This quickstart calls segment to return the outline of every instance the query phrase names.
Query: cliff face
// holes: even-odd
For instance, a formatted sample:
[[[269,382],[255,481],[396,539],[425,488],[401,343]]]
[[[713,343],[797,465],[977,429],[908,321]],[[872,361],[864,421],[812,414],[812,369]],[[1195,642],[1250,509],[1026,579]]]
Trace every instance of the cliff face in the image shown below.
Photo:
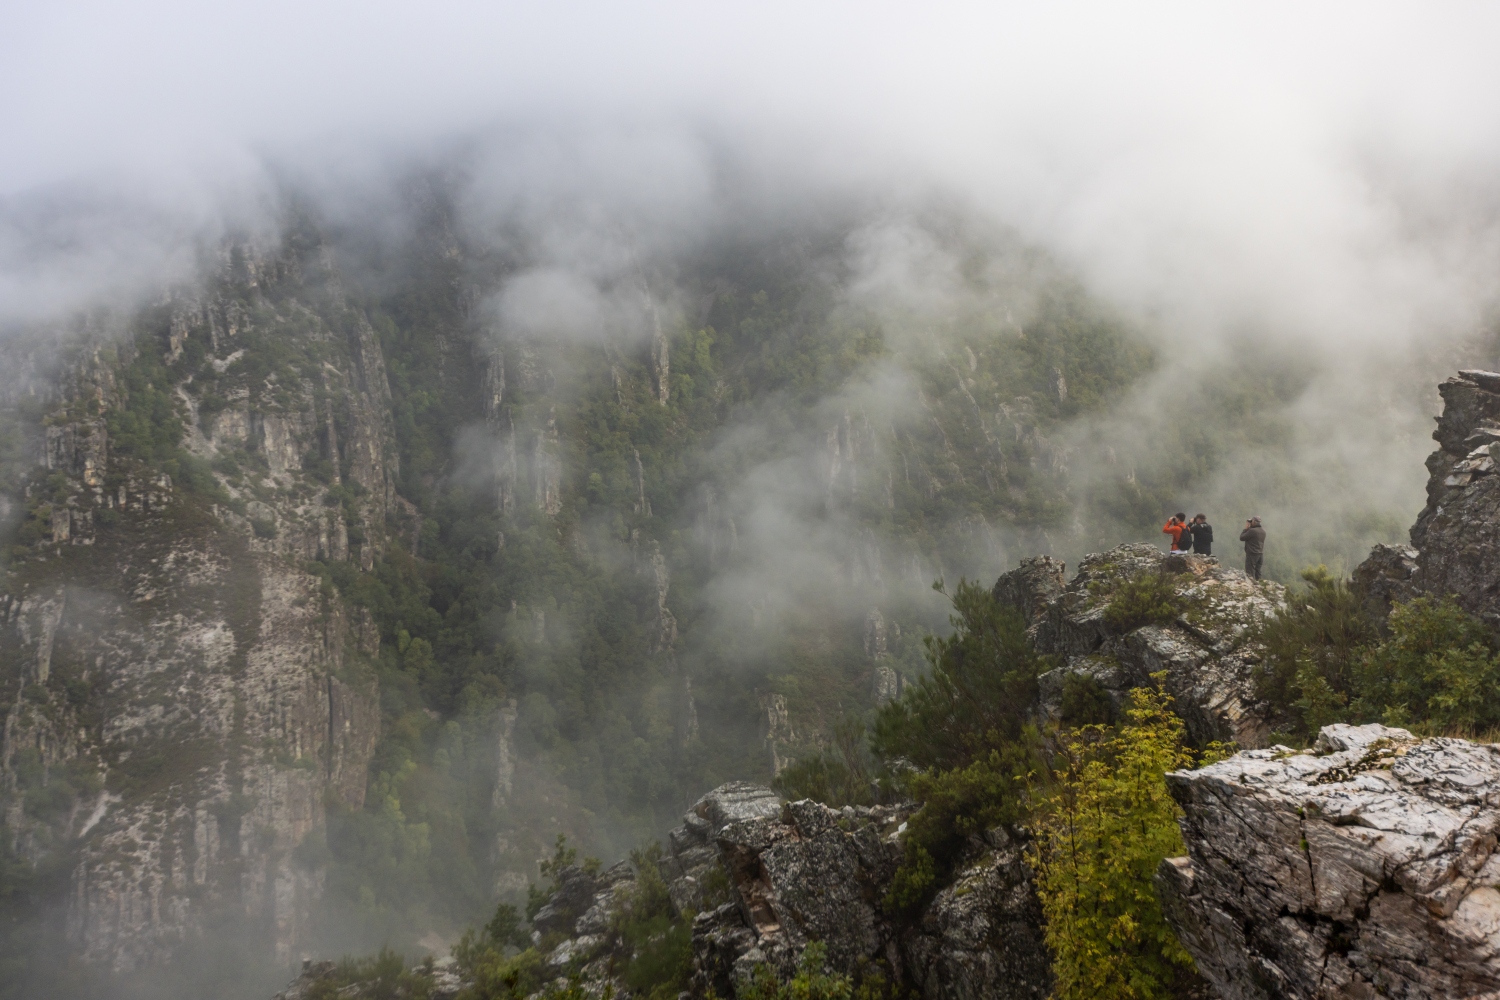
[[[1423,594],[1438,596],[1453,595],[1464,608],[1494,625],[1500,625],[1500,476],[1495,475],[1500,451],[1500,374],[1467,369],[1438,387],[1445,406],[1433,436],[1440,446],[1428,459],[1427,504],[1412,527],[1410,547],[1377,546],[1370,558],[1355,571],[1355,579],[1380,604]]]
[[[1251,751],[1199,770],[1168,775],[1171,791],[1184,809],[1183,829],[1190,855],[1163,862],[1156,883],[1167,912],[1203,974],[1227,1000],[1340,997],[1488,997],[1500,990],[1500,957],[1494,938],[1500,922],[1500,855],[1494,853],[1500,828],[1500,752],[1493,746],[1442,738],[1416,740],[1406,730],[1340,725],[1325,727],[1311,752],[1280,747]]]
[[[323,884],[315,849],[331,805],[360,808],[379,723],[377,688],[366,662],[379,643],[368,617],[352,614],[322,580],[300,568],[309,559],[372,565],[397,517],[385,360],[368,322],[342,298],[337,272],[320,246],[292,239],[274,251],[227,247],[200,288],[171,296],[123,327],[64,331],[62,369],[7,385],[8,418],[26,434],[37,471],[23,486],[24,519],[0,595],[0,793],[6,834],[26,861],[72,869],[65,928],[71,947],[88,959],[123,970],[166,961],[207,927],[228,922],[284,964],[293,958]]]

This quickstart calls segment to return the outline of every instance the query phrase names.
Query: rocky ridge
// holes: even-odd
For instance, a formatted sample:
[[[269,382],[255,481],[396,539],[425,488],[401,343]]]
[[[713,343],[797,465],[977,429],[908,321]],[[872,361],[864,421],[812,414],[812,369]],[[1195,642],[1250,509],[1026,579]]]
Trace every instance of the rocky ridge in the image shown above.
[[[1194,743],[1233,742],[1246,748],[1266,745],[1274,722],[1255,691],[1255,673],[1263,651],[1252,639],[1251,628],[1285,602],[1285,589],[1272,581],[1253,581],[1241,571],[1222,567],[1216,558],[1165,553],[1150,544],[1133,543],[1082,558],[1073,580],[1066,581],[1065,564],[1046,556],[1022,560],[1019,568],[1001,576],[993,588],[996,598],[1021,612],[1035,649],[1061,662],[1041,679],[1041,714],[1055,720],[1063,714],[1065,690],[1072,678],[1096,683],[1118,710],[1131,688],[1149,685],[1153,674],[1165,672],[1165,683]],[[1126,582],[1160,576],[1181,609],[1167,621],[1112,623],[1110,604]]]

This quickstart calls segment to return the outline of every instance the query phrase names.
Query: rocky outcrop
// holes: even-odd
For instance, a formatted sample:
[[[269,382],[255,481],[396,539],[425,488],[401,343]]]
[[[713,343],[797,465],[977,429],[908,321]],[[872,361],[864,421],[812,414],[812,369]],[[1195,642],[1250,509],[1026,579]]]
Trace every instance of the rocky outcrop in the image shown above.
[[[913,806],[830,807],[808,800],[781,804],[770,791],[741,783],[711,792],[688,815],[699,845],[711,837],[718,866],[726,878],[728,900],[699,912],[693,927],[693,996],[733,997],[757,966],[768,965],[782,977],[791,975],[802,951],[812,940],[825,943],[830,967],[856,979],[877,975],[892,983],[905,983],[926,998],[1042,998],[1050,986],[1049,964],[1039,931],[1040,917],[1019,846],[999,829],[974,844],[968,863],[915,921],[894,920],[881,905],[903,856],[899,835]]]
[[[1165,684],[1194,742],[1231,741],[1245,747],[1265,746],[1274,723],[1256,694],[1256,673],[1263,651],[1253,640],[1253,627],[1283,603],[1285,590],[1274,582],[1250,580],[1242,571],[1222,567],[1216,558],[1164,553],[1150,544],[1129,544],[1084,557],[1072,581],[1064,584],[1065,565],[1046,556],[1023,560],[1019,568],[998,578],[994,595],[1022,612],[1036,651],[1055,657],[1060,664],[1041,678],[1042,714],[1055,719],[1063,715],[1070,687],[1081,679],[1103,691],[1118,711],[1129,689],[1150,684],[1153,673],[1165,672]],[[1126,583],[1157,577],[1170,589],[1179,611],[1169,619],[1122,626],[1113,622],[1108,609]]]
[[[1168,774],[1169,787],[1184,811],[1182,825],[1189,856],[1163,862],[1156,884],[1167,914],[1204,975],[1229,1000],[1383,996],[1413,998],[1500,996],[1500,856],[1495,853],[1500,827],[1500,747],[1452,739],[1416,739],[1403,729],[1338,725],[1324,728],[1312,750],[1300,752],[1281,747],[1249,751],[1196,771]]]
[[[1411,547],[1377,546],[1370,558],[1355,571],[1355,582],[1365,587],[1380,611],[1392,602],[1422,595],[1455,597],[1463,608],[1500,628],[1500,476],[1495,475],[1500,454],[1500,373],[1466,369],[1438,386],[1445,406],[1433,436],[1440,447],[1428,457],[1427,504],[1410,531]]]

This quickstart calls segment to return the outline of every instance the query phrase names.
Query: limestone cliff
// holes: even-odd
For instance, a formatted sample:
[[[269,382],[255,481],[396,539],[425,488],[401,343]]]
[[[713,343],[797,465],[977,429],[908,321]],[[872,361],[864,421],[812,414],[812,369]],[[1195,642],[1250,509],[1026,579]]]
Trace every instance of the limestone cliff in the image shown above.
[[[5,394],[6,419],[30,444],[33,470],[17,484],[23,520],[0,590],[0,793],[5,835],[28,862],[71,868],[65,931],[73,951],[119,970],[167,961],[208,926],[230,923],[282,964],[294,959],[322,885],[315,847],[330,807],[360,808],[379,725],[378,697],[366,660],[379,643],[368,616],[354,614],[304,562],[314,558],[369,567],[399,523],[388,389],[379,342],[361,312],[347,301],[327,249],[295,228],[279,247],[232,243],[206,264],[204,280],[140,312],[52,333],[63,363]]]

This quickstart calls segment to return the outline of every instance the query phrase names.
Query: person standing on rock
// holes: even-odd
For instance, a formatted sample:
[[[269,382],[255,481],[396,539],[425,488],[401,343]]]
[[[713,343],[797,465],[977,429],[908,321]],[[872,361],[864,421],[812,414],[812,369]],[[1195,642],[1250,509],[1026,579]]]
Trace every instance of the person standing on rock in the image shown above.
[[[1207,522],[1206,515],[1202,513],[1197,513],[1188,529],[1191,533],[1192,549],[1195,554],[1203,556],[1211,555],[1213,532],[1211,525]]]
[[[1175,553],[1185,553],[1191,542],[1191,535],[1188,531],[1185,513],[1177,513],[1171,517],[1162,530],[1164,534],[1171,535],[1170,552]],[[1183,539],[1186,534],[1187,540],[1185,544]]]
[[[1257,516],[1247,520],[1245,527],[1240,536],[1245,548],[1245,571],[1253,579],[1260,579],[1266,533],[1261,524],[1261,519]]]

